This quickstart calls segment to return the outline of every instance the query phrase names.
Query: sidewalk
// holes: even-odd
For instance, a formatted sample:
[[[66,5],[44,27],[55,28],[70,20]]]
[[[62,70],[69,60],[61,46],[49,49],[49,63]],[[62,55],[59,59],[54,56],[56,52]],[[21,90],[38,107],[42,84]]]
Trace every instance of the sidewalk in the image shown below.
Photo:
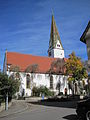
[[[0,113],[0,118],[2,118],[6,116],[10,115],[21,112],[27,109],[28,107],[27,103],[23,100],[14,100],[12,101],[12,105],[6,112],[5,110],[1,112]]]

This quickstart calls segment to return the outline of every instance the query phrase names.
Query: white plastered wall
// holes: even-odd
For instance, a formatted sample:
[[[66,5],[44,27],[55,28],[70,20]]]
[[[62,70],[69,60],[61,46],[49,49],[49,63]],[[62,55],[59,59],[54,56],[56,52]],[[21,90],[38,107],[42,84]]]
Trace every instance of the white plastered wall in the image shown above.
[[[31,73],[33,74],[29,73],[30,77],[33,76],[33,81],[32,79],[33,83],[33,86],[40,87],[41,86],[45,86],[50,89],[50,78],[49,74],[42,74],[36,73],[38,74]],[[63,92],[64,95],[64,89],[67,88],[68,88],[67,81],[67,76],[61,75],[52,75],[53,77],[53,90],[57,95],[59,91],[56,89],[56,87],[59,81],[61,84],[60,91]],[[19,93],[21,96],[24,88],[24,90],[25,94],[23,95],[27,96],[31,96],[32,88],[27,89],[26,86],[26,76],[27,74],[23,72],[20,72],[20,79],[21,83]],[[8,72],[6,73],[10,76],[12,73],[13,72]]]

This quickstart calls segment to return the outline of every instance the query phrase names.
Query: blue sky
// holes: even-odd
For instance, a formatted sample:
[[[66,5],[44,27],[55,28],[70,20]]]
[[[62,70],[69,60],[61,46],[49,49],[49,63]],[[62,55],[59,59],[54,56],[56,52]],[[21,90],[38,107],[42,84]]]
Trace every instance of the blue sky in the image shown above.
[[[90,0],[0,0],[0,68],[2,68],[4,58],[5,50],[7,49],[8,51],[24,53],[29,54],[44,56],[48,56],[47,52],[49,44],[50,35],[52,8],[53,10],[56,23],[65,52],[65,56],[68,57],[69,54],[73,51],[75,51],[76,55],[82,58],[82,60],[87,60],[87,57],[86,46],[84,43],[80,42],[80,38],[87,25],[87,24],[90,19]]]

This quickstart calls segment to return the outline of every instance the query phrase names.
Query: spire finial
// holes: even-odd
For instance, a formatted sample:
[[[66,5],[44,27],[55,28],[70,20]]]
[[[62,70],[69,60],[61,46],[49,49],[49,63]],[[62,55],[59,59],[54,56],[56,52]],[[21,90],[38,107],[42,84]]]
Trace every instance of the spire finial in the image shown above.
[[[5,51],[7,54],[7,47]]]
[[[53,7],[52,9],[52,16],[54,16]]]

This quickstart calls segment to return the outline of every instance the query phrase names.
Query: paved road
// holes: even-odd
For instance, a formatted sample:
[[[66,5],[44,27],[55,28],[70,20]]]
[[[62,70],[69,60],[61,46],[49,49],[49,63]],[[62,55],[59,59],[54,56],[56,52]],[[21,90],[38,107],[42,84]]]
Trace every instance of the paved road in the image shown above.
[[[77,120],[75,109],[74,107],[73,109],[74,105],[74,104],[70,102],[69,103],[67,102],[63,102],[59,103],[61,102],[53,103],[49,103],[49,101],[47,105],[47,103],[41,103],[37,104],[35,103],[31,105],[26,109],[28,110],[22,111],[22,112],[7,116],[7,117],[0,118],[0,120]],[[29,102],[28,104],[30,104]]]
[[[27,110],[27,109],[30,104],[28,106],[27,102],[26,102],[22,100],[12,100],[12,104],[10,108],[9,107],[8,111],[5,111],[5,110],[1,112],[0,113],[0,118],[2,118],[2,117],[10,115],[16,113],[14,114],[19,113],[23,111]]]

